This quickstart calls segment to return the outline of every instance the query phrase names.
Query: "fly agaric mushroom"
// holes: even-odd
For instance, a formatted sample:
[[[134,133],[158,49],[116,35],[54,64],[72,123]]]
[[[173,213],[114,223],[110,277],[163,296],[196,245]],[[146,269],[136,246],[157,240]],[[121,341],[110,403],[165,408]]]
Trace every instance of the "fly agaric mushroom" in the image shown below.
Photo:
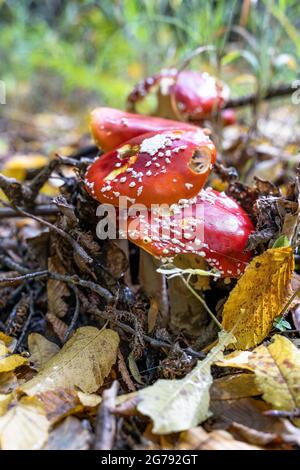
[[[251,256],[251,252],[244,252],[250,234],[254,229],[252,222],[244,210],[231,198],[224,193],[220,193],[209,188],[201,191],[197,197],[180,206],[171,207],[170,213],[143,213],[140,218],[129,216],[127,233],[128,239],[157,258],[172,259],[177,255],[188,254],[195,254],[203,257],[210,266],[217,269],[222,277],[239,277],[244,270]]]
[[[149,77],[139,82],[127,98],[127,107],[129,111],[135,111],[136,103],[142,100],[149,94],[153,87],[158,86],[158,102],[162,98],[169,97],[171,105],[167,106],[166,113],[158,103],[158,112],[165,117],[173,118],[178,116],[186,120],[195,121],[200,121],[206,119],[210,119],[214,113],[221,110],[229,96],[229,90],[228,86],[219,80],[205,72],[201,73],[200,72],[187,70],[179,71],[175,69],[163,71],[151,77]]]
[[[99,107],[94,110],[91,114],[91,130],[96,144],[105,151],[108,151],[113,149],[136,136],[144,134],[148,132],[158,132],[167,129],[186,129],[195,130],[199,129],[191,124],[184,124],[178,121],[169,120],[161,118],[142,115],[124,112],[113,108]]]
[[[216,151],[214,145],[209,138],[199,127],[195,130],[177,129],[144,134],[136,137],[112,151],[101,156],[88,168],[85,179],[86,186],[89,193],[100,202],[119,206],[119,196],[127,197],[130,202],[143,204],[148,207],[152,204],[173,204],[182,199],[189,199],[197,195],[204,185],[216,158]]]

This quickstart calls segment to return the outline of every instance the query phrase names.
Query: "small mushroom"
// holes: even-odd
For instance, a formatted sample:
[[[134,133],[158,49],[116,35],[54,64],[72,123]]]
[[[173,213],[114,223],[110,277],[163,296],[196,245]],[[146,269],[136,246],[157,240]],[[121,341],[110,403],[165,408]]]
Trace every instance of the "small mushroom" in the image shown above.
[[[134,137],[150,132],[158,132],[167,129],[184,129],[197,130],[198,128],[193,125],[167,119],[124,112],[117,109],[102,107],[98,107],[91,114],[91,130],[96,144],[105,151],[108,151],[113,149]]]
[[[130,216],[128,224],[128,239],[157,258],[172,259],[177,255],[188,254],[195,254],[203,257],[207,263],[218,271],[222,277],[239,277],[243,272],[252,254],[244,251],[249,236],[254,229],[252,222],[244,210],[231,198],[224,193],[220,193],[209,188],[201,191],[198,196],[182,205],[174,205],[169,213],[157,213],[155,217],[149,210],[138,222],[136,216]]]
[[[177,129],[158,132],[152,132],[135,137],[126,143],[100,157],[88,168],[85,179],[86,186],[89,193],[100,202],[109,203],[118,206],[120,196],[127,197],[130,202],[143,204],[148,207],[152,204],[173,204],[182,199],[189,199],[197,195],[204,185],[216,158],[216,151],[214,145],[209,138],[199,127],[195,130]]]
[[[158,89],[158,113],[164,117],[172,118],[175,116],[184,120],[195,121],[201,121],[205,119],[209,119],[224,106],[229,97],[229,87],[219,80],[206,72],[202,72],[187,70],[179,71],[175,69],[162,71],[162,72],[139,82],[127,98],[127,107],[129,111],[134,111],[137,102],[141,101],[150,93],[155,85]],[[166,97],[168,97],[171,104],[167,104]],[[164,103],[162,106],[160,100]]]

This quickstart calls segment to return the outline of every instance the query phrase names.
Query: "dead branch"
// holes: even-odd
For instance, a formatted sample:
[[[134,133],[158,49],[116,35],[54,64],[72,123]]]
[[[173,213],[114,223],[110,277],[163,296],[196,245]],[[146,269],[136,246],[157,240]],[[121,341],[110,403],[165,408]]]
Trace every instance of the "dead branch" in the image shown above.
[[[99,309],[93,309],[92,313],[99,316],[104,319],[112,322],[124,331],[132,335],[136,336],[137,334],[136,330],[128,325],[120,321],[115,318],[110,314],[104,311],[100,311]],[[144,341],[150,344],[151,347],[158,348],[173,349],[174,345],[162,340],[158,340],[147,335],[143,333],[140,333]],[[191,348],[181,348],[180,350],[184,353],[198,359],[203,359],[205,356],[205,354],[194,350]],[[124,312],[116,310],[116,314],[124,314]],[[130,316],[130,312],[125,312],[128,313]]]
[[[35,206],[32,210],[32,214],[36,216],[49,216],[56,215],[60,212],[57,206],[53,204],[42,204]],[[15,218],[24,217],[20,213],[13,208],[7,207],[3,207],[5,208],[0,208],[0,219],[7,218]]]
[[[271,87],[266,91],[264,95],[255,94],[255,93],[240,97],[231,99],[225,104],[224,108],[236,108],[248,105],[254,105],[262,101],[267,101],[276,98],[287,96],[292,94],[299,89],[300,85],[291,84],[285,85],[283,84],[275,87]]]
[[[103,392],[102,397],[102,402],[98,409],[98,413],[96,418],[95,435],[94,441],[92,446],[93,450],[112,450],[115,439],[116,433],[116,416],[111,412],[115,407],[115,402],[118,390],[119,385],[117,381],[114,381],[111,387]]]
[[[70,323],[67,330],[63,340],[64,343],[68,340],[71,334],[75,328],[78,318],[80,311],[80,302],[77,288],[71,284],[69,284],[69,285],[73,291],[75,296],[75,307],[71,322]]]
[[[25,274],[11,278],[10,277],[6,278],[0,279],[0,286],[5,287],[12,285],[21,281],[29,281],[33,279],[37,280],[48,279],[46,278],[60,281],[86,288],[91,290],[99,295],[104,298],[108,303],[112,303],[114,299],[113,295],[109,291],[103,287],[91,281],[88,281],[81,279],[76,275],[72,276],[64,275],[57,273],[44,270],[43,271],[29,272],[29,271]]]

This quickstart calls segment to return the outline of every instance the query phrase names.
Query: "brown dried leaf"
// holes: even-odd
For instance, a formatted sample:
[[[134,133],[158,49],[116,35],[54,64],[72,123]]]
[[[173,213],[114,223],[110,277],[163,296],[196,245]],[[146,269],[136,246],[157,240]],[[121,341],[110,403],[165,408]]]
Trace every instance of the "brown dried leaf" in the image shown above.
[[[49,438],[46,444],[44,445],[43,450],[87,450],[89,449],[92,438],[91,434],[80,420],[71,416],[67,418],[60,424],[50,433]]]
[[[84,409],[79,400],[77,392],[73,389],[68,389],[59,387],[54,390],[45,391],[34,396],[41,402],[47,418],[51,424],[52,424],[71,414],[75,413]]]
[[[46,318],[51,325],[55,333],[60,340],[62,342],[63,342],[68,328],[66,324],[63,321],[53,314],[47,312],[46,317]]]
[[[6,372],[0,374],[0,393],[2,394],[6,394],[12,392],[18,385],[18,381],[16,375],[12,372]]]
[[[239,374],[226,376],[215,380],[214,381],[210,391],[211,396],[211,400],[231,400],[260,395],[261,393],[257,386],[255,382],[255,376],[252,374],[241,373]]]
[[[180,434],[180,440],[179,444],[177,448],[179,450],[263,450],[259,447],[250,445],[240,441],[234,439],[232,435],[226,431],[222,430],[216,430],[209,433],[205,431],[202,427],[196,427],[198,428],[193,428]]]
[[[31,333],[28,337],[28,346],[30,354],[30,362],[33,363],[35,369],[38,370],[42,368],[59,350],[59,346],[52,342],[48,340],[43,336],[37,333]]]
[[[51,279],[47,281],[48,308],[48,312],[60,318],[64,317],[67,312],[68,307],[63,297],[69,296],[69,291],[66,283],[59,281]],[[55,272],[61,274],[66,274],[65,269],[60,260],[58,256],[53,256],[48,259],[48,270],[51,272]]]

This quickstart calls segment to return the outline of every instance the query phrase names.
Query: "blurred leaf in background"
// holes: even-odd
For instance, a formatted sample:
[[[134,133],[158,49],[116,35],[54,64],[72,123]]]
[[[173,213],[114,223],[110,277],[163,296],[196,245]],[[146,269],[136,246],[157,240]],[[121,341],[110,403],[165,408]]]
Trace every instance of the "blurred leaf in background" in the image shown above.
[[[0,76],[6,83],[11,103],[15,96],[30,96],[31,106],[38,110],[62,100],[62,106],[78,107],[90,101],[124,108],[125,97],[137,80],[162,68],[176,65],[192,50],[200,45],[211,44],[216,46],[217,53],[205,54],[194,60],[193,66],[223,75],[237,94],[245,89],[237,78],[241,73],[254,75],[258,81],[260,90],[272,81],[282,81],[294,79],[297,74],[300,45],[299,24],[300,4],[295,0],[268,0],[247,2],[239,0],[219,0],[212,2],[201,0],[159,0],[154,2],[150,0],[99,1],[87,0],[49,0],[42,2],[31,0],[0,0]],[[237,63],[241,64],[238,75],[236,71]],[[245,10],[246,3],[251,6]]]

